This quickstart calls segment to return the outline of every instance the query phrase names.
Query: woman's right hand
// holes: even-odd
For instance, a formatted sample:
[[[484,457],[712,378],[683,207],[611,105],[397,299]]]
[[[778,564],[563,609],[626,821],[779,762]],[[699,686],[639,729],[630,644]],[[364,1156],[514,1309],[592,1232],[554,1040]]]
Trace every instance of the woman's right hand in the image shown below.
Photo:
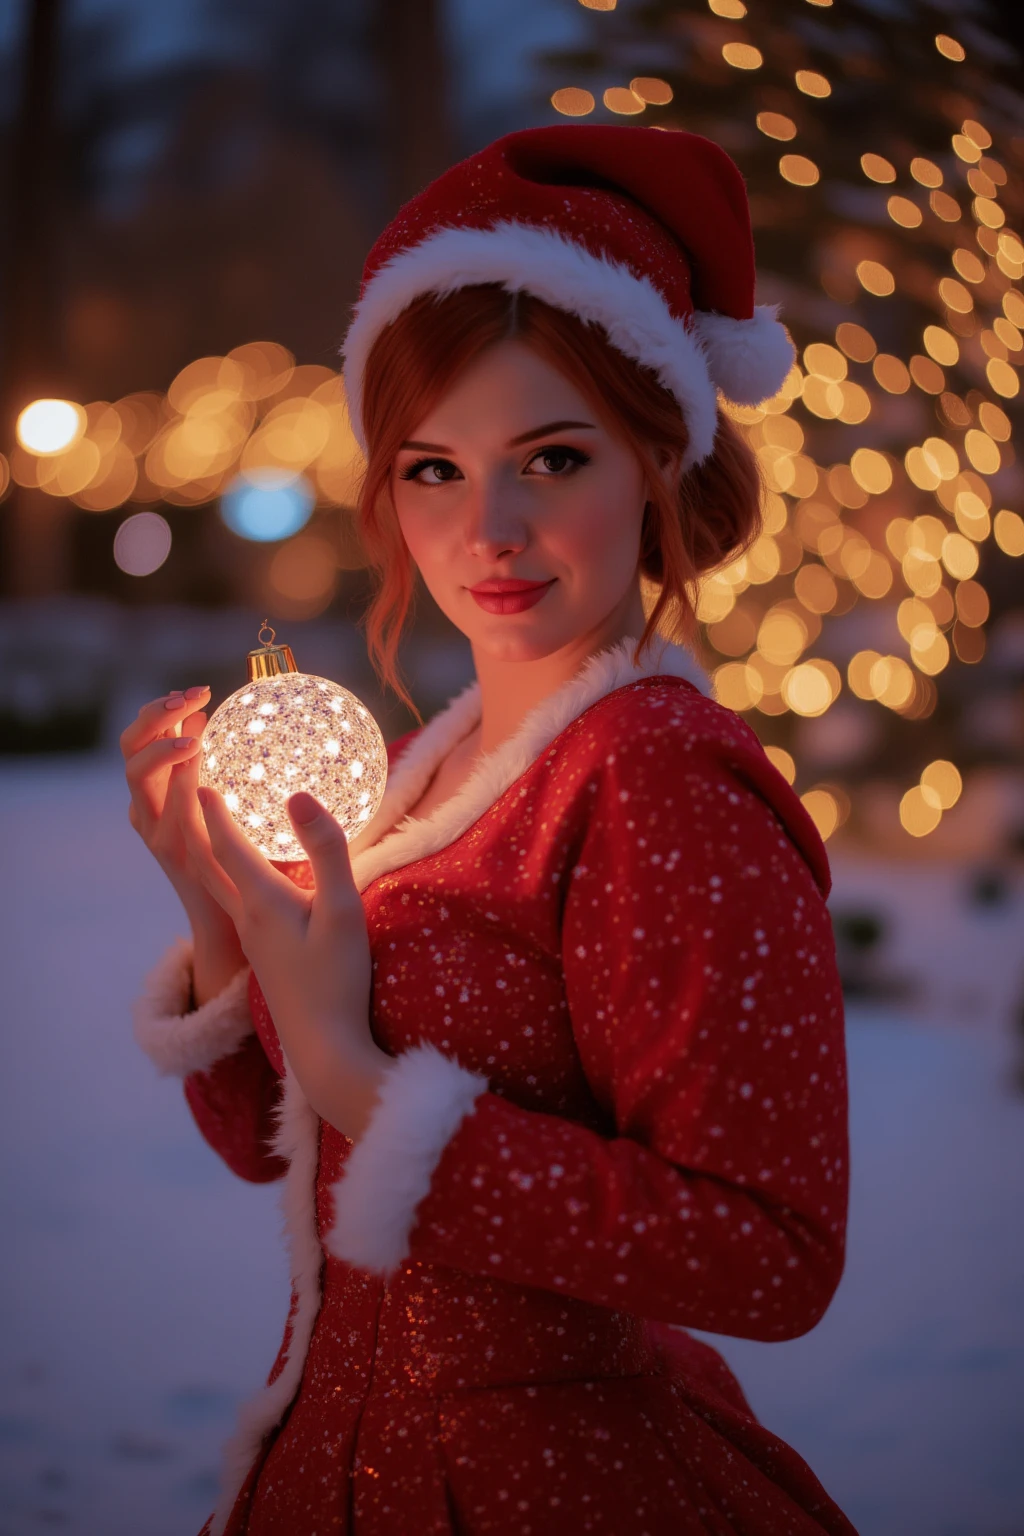
[[[198,1004],[215,995],[245,961],[233,923],[202,883],[189,855],[186,831],[189,827],[202,843],[208,836],[197,798],[200,739],[208,717],[199,705],[209,700],[209,688],[204,686],[175,692],[144,705],[135,721],[123,732],[120,741],[131,798],[128,818],[176,890],[191,924],[195,942],[195,1000]]]

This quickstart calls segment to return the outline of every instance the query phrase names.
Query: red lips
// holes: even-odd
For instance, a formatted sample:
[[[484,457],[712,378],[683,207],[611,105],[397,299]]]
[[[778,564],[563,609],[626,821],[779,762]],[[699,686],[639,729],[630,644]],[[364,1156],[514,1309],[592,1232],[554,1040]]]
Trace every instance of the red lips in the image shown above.
[[[555,579],[539,582],[517,579],[496,579],[482,582],[468,589],[478,605],[487,612],[495,614],[509,614],[523,612],[538,603],[553,584]]]

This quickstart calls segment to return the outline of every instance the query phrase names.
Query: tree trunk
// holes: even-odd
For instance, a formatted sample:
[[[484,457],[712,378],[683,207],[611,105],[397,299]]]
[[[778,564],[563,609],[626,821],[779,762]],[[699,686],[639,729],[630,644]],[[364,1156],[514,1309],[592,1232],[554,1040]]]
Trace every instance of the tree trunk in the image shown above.
[[[382,0],[376,9],[376,49],[384,95],[384,135],[388,151],[387,189],[390,206],[388,218],[448,166],[452,159],[448,71],[441,0]]]
[[[62,391],[63,378],[59,299],[54,258],[59,177],[55,140],[55,85],[62,0],[31,0],[27,17],[22,98],[14,133],[6,291],[6,341],[0,393],[4,443],[12,441],[18,412],[39,394],[52,395]],[[6,591],[15,596],[37,596],[61,589],[67,573],[68,505],[38,492],[14,486],[4,509],[4,566]]]

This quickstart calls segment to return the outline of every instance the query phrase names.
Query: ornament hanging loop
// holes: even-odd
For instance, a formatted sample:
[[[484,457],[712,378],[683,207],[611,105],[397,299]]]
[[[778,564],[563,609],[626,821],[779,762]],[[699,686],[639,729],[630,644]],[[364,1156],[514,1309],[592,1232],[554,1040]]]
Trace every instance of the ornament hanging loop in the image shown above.
[[[258,633],[258,638],[261,643],[258,648],[249,652],[247,658],[248,677],[250,682],[298,671],[291,648],[287,644],[276,645],[276,633],[265,619]],[[269,634],[269,640],[264,640],[264,632]]]

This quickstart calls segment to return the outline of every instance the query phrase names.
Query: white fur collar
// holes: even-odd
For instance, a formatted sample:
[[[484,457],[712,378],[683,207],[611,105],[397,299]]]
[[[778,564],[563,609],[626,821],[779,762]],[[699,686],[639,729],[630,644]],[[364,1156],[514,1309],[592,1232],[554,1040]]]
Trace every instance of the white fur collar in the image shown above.
[[[433,854],[456,840],[523,774],[555,737],[597,700],[643,677],[666,675],[687,679],[707,695],[711,690],[707,675],[687,649],[658,638],[634,666],[633,654],[637,641],[630,637],[591,657],[574,677],[534,707],[514,735],[481,760],[460,790],[423,820],[406,814],[418,802],[442,760],[480,721],[480,684],[471,684],[424,727],[401,756],[391,774],[378,813],[350,846],[354,879],[360,892],[382,875]]]

